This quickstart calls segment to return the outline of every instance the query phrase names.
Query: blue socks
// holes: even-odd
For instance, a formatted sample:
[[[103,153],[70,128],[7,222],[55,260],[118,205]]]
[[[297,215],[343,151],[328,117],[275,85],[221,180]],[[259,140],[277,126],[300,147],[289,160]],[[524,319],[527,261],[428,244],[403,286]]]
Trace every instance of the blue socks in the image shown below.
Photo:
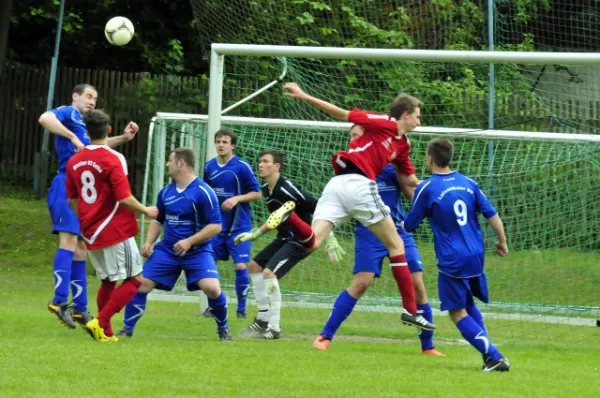
[[[53,303],[58,304],[67,303],[69,296],[69,286],[71,279],[71,271],[74,252],[59,248],[54,259],[53,267],[54,275],[54,296]]]
[[[329,317],[323,329],[320,334],[328,337],[332,339],[341,325],[352,312],[358,300],[350,295],[345,289],[336,299]]]
[[[498,350],[489,340],[486,333],[471,316],[467,316],[460,320],[456,325],[464,338],[483,355],[491,357],[494,360],[499,360],[502,356]]]
[[[241,270],[235,270],[235,287],[237,298],[237,312],[246,312],[246,308],[247,296],[249,291],[250,285],[250,280],[248,272],[246,268]]]
[[[466,308],[466,310],[468,314],[480,327],[485,332],[487,337],[487,330],[484,323],[483,316],[479,310],[475,305],[471,305]]]
[[[208,298],[208,304],[211,312],[217,324],[217,329],[219,330],[228,329],[228,325],[227,321],[228,317],[227,302],[225,295],[221,292],[220,296],[214,299]]]
[[[87,289],[86,262],[85,260],[74,260],[71,264],[71,270],[70,283],[73,305],[76,311],[82,313],[87,311],[88,298]]]
[[[140,320],[145,311],[148,293],[138,292],[136,294],[126,306],[125,308],[124,323],[124,329],[130,333],[133,334],[136,323]]]
[[[421,344],[422,351],[429,349],[434,348],[433,337],[434,332],[429,330],[425,330],[419,329],[418,334]],[[431,307],[429,303],[419,304],[418,303],[417,307],[419,311],[426,320],[433,323],[433,316]]]

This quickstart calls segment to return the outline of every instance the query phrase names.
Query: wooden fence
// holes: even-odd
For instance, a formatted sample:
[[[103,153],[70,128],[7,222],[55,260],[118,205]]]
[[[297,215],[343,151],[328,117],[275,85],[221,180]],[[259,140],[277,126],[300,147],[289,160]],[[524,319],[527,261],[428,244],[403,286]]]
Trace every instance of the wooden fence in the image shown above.
[[[53,105],[71,104],[72,87],[85,81],[98,89],[99,98],[97,107],[108,112],[113,122],[113,131],[121,132],[130,119],[140,124],[142,133],[134,141],[119,148],[129,161],[131,183],[137,196],[141,193],[146,150],[148,143],[146,133],[150,119],[155,111],[183,111],[189,113],[207,113],[208,82],[205,78],[195,77],[153,76],[157,86],[147,98],[140,94],[142,89],[141,82],[151,74],[60,67],[57,72],[56,84]],[[4,75],[0,83],[0,181],[11,181],[20,185],[33,186],[35,155],[41,150],[43,131],[37,121],[40,115],[45,111],[50,71],[48,67],[14,64],[8,63],[4,69]],[[498,119],[498,124],[503,123],[510,130],[557,131],[577,132],[578,126],[584,126],[581,132],[596,132],[600,124],[600,102],[567,98],[548,99],[555,114],[571,122],[572,126],[556,126],[556,121],[546,117],[547,108],[534,99],[524,99],[516,97],[497,102],[496,109],[506,120]],[[472,97],[458,93],[456,103],[461,105],[461,109],[454,109],[455,121],[447,121],[447,113],[440,109],[438,117],[431,115],[424,121],[430,125],[444,125],[452,122],[456,126],[486,128],[487,100],[485,94]],[[278,117],[281,97],[275,93],[267,98],[261,98],[274,106],[258,107],[243,107],[239,110],[243,115],[261,117]],[[224,99],[235,101],[255,91],[255,82],[240,82],[240,87],[225,87]],[[158,101],[156,97],[176,99],[169,104],[182,100],[178,96],[185,88],[187,95],[192,89],[197,99],[177,109]],[[55,163],[52,158],[49,163],[49,177],[54,173]],[[50,135],[49,153],[53,155],[54,137]]]
[[[46,111],[49,78],[50,72],[49,67],[27,65],[9,64],[5,66],[0,88],[0,179],[21,185],[32,186],[35,171],[34,166],[36,153],[40,152],[42,146],[43,130],[38,122],[39,116]],[[98,89],[98,101],[97,108],[105,110],[111,117],[114,131],[121,132],[129,121],[133,120],[140,124],[142,132],[147,130],[149,119],[135,92],[137,86],[143,77],[151,77],[146,73],[133,73],[112,71],[81,69],[64,67],[57,70],[53,107],[71,103],[72,88],[82,82],[89,83]],[[146,134],[140,134],[135,140],[119,148],[129,161],[132,187],[139,195],[143,179],[143,161],[148,143]],[[172,90],[177,84],[189,86],[191,82],[201,92],[208,93],[208,85],[201,78],[178,78],[159,76],[158,80],[163,90]],[[54,159],[50,159],[49,174],[51,178],[56,167]],[[50,134],[49,151],[53,157],[54,135]],[[195,112],[207,111],[201,105]]]

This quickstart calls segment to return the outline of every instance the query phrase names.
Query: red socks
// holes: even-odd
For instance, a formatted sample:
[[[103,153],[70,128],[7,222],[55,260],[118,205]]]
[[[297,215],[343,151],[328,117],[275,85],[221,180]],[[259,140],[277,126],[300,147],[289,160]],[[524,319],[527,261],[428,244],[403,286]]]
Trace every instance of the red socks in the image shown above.
[[[402,299],[403,306],[410,314],[417,314],[417,308],[411,273],[407,265],[405,254],[401,254],[391,257],[390,258],[390,265],[393,276],[395,280]]]
[[[138,289],[141,285],[140,281],[133,278],[125,280],[119,287],[115,289],[109,297],[109,300],[104,305],[102,309],[99,308],[100,312],[98,316],[98,320],[101,327],[105,330],[105,334],[109,335],[106,332],[107,326],[110,326],[110,320],[112,316],[123,309],[128,302],[134,297]],[[99,296],[102,289],[102,285],[99,291]]]
[[[103,309],[107,302],[109,301],[110,297],[114,290],[116,285],[116,281],[110,281],[106,279],[101,281],[101,284],[98,291],[96,300],[99,313]]]
[[[100,313],[108,302],[114,290],[116,285],[116,281],[111,281],[106,279],[101,281],[101,284],[98,291],[96,299],[98,310]],[[112,326],[109,319],[108,323],[104,329],[107,336],[113,336]]]
[[[305,248],[309,249],[313,247],[315,242],[315,237],[313,232],[310,226],[305,222],[294,212],[289,216],[286,227],[287,226],[294,234],[296,238]]]

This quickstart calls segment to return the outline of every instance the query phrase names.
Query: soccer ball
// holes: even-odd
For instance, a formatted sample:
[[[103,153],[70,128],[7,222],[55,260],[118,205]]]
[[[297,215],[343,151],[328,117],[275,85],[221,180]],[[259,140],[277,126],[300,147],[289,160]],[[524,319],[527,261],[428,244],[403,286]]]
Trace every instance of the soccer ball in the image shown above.
[[[128,18],[124,17],[114,17],[108,21],[105,27],[105,35],[108,41],[112,44],[118,46],[122,46],[130,42],[134,34],[134,27],[132,23]]]

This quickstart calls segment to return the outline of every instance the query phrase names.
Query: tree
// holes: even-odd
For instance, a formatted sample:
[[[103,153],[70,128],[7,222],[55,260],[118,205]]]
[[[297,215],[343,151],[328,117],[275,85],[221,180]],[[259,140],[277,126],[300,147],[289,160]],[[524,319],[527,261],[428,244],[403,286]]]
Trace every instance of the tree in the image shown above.
[[[3,68],[7,52],[8,33],[9,29],[10,21],[10,17],[12,4],[12,0],[6,0],[0,3],[0,76],[2,76]]]
[[[180,42],[183,53],[183,64],[179,74],[185,69],[186,74],[198,74],[204,72],[207,68],[206,62],[202,58],[192,25],[193,21],[190,2],[186,0],[173,1],[165,0],[142,1],[138,0],[100,0],[93,2],[86,0],[67,0],[65,10],[59,65],[63,66],[136,72],[143,71],[157,73],[166,72],[165,67],[170,63],[168,52],[174,41]],[[15,3],[11,21],[12,28],[9,37],[9,58],[14,61],[30,64],[47,64],[52,57],[59,1],[43,2],[36,0],[23,0]],[[135,38],[127,46],[119,47],[110,45],[104,35],[104,24],[115,15],[127,16],[132,21],[136,30]]]

